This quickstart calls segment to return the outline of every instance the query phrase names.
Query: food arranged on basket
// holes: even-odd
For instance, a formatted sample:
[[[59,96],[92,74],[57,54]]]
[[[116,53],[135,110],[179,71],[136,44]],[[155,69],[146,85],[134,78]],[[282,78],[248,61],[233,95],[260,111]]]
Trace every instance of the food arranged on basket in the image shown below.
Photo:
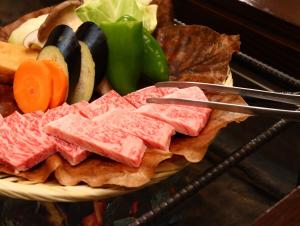
[[[0,162],[9,166],[18,171],[28,170],[44,160],[58,150],[71,165],[76,165],[85,159],[92,152],[133,167],[139,167],[146,149],[146,145],[150,148],[156,148],[169,151],[171,136],[175,135],[175,130],[180,133],[192,136],[197,136],[207,123],[211,110],[207,108],[176,105],[164,105],[145,103],[137,109],[123,97],[119,95],[113,90],[89,104],[82,102],[72,105],[65,104],[59,107],[51,109],[45,113],[39,111],[22,115],[16,112],[3,119],[1,126],[1,134],[2,152],[0,156]],[[202,91],[196,87],[181,89],[173,89],[171,94],[164,95],[164,91],[154,87],[148,87],[130,95],[127,99],[136,102],[144,97],[143,92],[154,97],[169,97],[184,98],[188,96],[195,100],[207,100]],[[155,91],[149,94],[149,89]],[[84,115],[90,117],[85,119]]]
[[[150,181],[159,165],[176,168],[176,156],[181,156],[191,163],[201,161],[208,147],[220,129],[232,122],[246,119],[245,115],[199,107],[170,104],[152,104],[146,102],[147,98],[155,97],[186,98],[197,100],[211,100],[242,104],[246,103],[238,96],[206,94],[197,87],[181,88],[156,88],[153,83],[170,79],[219,83],[224,83],[228,75],[228,67],[232,54],[239,49],[239,36],[220,34],[207,27],[198,25],[173,25],[170,11],[165,12],[162,6],[170,1],[156,1],[157,5],[139,0],[115,1],[93,1],[87,0],[83,4],[79,1],[68,1],[54,7],[46,14],[38,15],[30,22],[21,23],[18,27],[14,27],[7,35],[9,43],[0,41],[3,51],[0,55],[0,81],[12,82],[13,95],[19,110],[0,119],[0,171],[15,175],[36,182],[44,183],[53,174],[56,181],[63,185],[74,185],[83,182],[93,187],[108,185],[118,185],[128,187],[139,187]],[[163,18],[156,20],[156,14]]]

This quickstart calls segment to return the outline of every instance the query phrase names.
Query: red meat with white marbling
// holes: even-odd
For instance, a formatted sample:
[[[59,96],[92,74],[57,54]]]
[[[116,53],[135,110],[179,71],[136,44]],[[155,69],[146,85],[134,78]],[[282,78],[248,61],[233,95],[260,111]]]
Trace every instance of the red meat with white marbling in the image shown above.
[[[48,136],[40,131],[38,128],[32,127],[30,120],[28,120],[22,115],[16,112],[11,115],[5,118],[2,122],[0,129],[1,140],[0,151],[0,160],[2,164],[5,164],[11,167],[17,171],[24,171],[31,168],[46,159],[56,151],[55,146],[52,139]]]
[[[58,138],[55,138],[54,140],[56,147],[57,151],[61,154],[61,156],[65,159],[72,165],[76,165],[80,163],[86,159],[90,154],[86,149],[82,147],[72,143],[67,142]],[[59,107],[52,109],[49,110],[43,115],[41,121],[42,119],[41,126],[43,127],[49,123],[49,122],[54,121],[69,114],[80,114],[79,112],[88,105],[88,102],[84,101],[80,102],[72,105],[64,104]]]
[[[114,109],[118,109],[135,110],[135,107],[126,100],[115,91],[113,90],[110,91],[94,101],[81,110],[81,114],[86,117],[91,119],[95,117],[103,114],[109,111]]]
[[[174,104],[159,104],[149,103],[142,106],[135,111],[146,116],[154,118],[165,122],[173,126],[177,132],[187,135],[192,136],[198,136],[202,129],[205,127],[210,115],[211,109],[202,107],[196,107],[184,105]],[[207,100],[207,99],[202,90],[197,87],[188,87],[190,88],[179,89],[172,93],[165,96],[164,97],[174,98],[178,98],[196,100]]]
[[[98,123],[78,115],[69,114],[69,115],[47,124],[45,128],[47,133],[57,137],[70,143],[73,143],[83,147],[90,151],[100,155],[106,157],[133,167],[138,167],[141,163],[146,147],[141,139],[117,129],[109,127],[109,122],[101,124],[100,127]]]
[[[123,97],[134,106],[137,108],[141,107],[142,105],[147,104],[147,99],[150,98],[158,98],[174,92],[179,89],[178,88],[170,87],[159,88],[154,86],[149,86],[131,93],[130,93]]]
[[[138,137],[142,139],[149,147],[161,149],[165,150],[169,150],[171,140],[171,136],[175,134],[175,131],[173,127],[166,123],[143,115],[135,112],[121,109],[115,109],[93,119],[95,121],[99,123],[99,127],[103,123],[109,123],[109,127],[115,128]]]

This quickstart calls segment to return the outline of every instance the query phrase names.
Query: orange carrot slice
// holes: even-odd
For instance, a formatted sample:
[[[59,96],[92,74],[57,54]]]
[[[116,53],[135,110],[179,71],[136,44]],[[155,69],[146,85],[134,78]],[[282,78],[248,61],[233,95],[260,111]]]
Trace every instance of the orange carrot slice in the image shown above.
[[[52,95],[52,78],[50,74],[49,70],[46,65],[40,62],[33,60],[29,60],[22,63],[17,70],[15,74],[13,86],[13,91],[16,102],[21,111],[25,113],[33,112],[39,110],[46,111],[50,103]]]
[[[41,62],[45,64],[48,68],[50,72],[52,78],[53,84],[53,89],[52,96],[49,107],[52,108],[56,107],[60,105],[65,101],[67,93],[68,85],[68,81],[67,76],[62,68],[55,62],[51,60],[42,60]]]

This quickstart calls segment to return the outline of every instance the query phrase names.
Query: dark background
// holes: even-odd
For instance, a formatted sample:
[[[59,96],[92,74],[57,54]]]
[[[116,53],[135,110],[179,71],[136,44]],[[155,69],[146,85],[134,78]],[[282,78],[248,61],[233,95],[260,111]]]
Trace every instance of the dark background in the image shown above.
[[[22,15],[26,14],[24,13],[30,12],[43,7],[52,5],[63,1],[61,0],[1,0],[0,3],[0,26],[11,22],[15,20]]]

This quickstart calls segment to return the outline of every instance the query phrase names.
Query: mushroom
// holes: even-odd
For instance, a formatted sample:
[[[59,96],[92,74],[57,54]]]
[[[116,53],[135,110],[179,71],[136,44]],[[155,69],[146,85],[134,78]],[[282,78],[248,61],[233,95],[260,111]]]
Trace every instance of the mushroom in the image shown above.
[[[37,39],[42,43],[46,41],[53,28],[57,26],[57,25],[64,24],[69,26],[75,30],[82,24],[82,22],[77,16],[75,13],[75,8],[76,8],[82,4],[82,1],[78,0],[72,0],[70,1],[66,1],[54,7],[53,7],[44,23],[42,24],[38,30]]]
[[[38,29],[35,30],[31,32],[27,35],[25,37],[23,41],[23,45],[27,48],[38,50],[42,49],[42,48],[44,44],[44,42],[40,42],[37,37],[38,31]]]

